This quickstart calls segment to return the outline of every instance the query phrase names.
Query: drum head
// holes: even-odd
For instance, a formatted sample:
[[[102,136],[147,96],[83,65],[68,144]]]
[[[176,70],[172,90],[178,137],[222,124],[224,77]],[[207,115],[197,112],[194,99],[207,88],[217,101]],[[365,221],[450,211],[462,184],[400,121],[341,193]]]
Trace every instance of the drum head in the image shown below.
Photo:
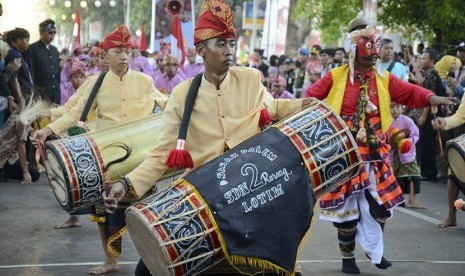
[[[66,176],[64,174],[59,161],[54,153],[50,150],[46,150],[46,158],[45,165],[47,173],[48,178],[54,194],[62,208],[69,212],[70,207],[69,192],[67,188]]]
[[[174,271],[167,267],[170,265],[168,253],[166,252],[164,247],[160,245],[161,241],[155,230],[151,230],[148,220],[139,213],[133,207],[129,207],[126,212],[126,217],[125,217],[129,234],[139,254],[147,267],[154,275],[161,276],[175,276]]]
[[[463,150],[459,149],[457,145],[450,145],[452,146],[448,147],[447,154],[447,158],[451,169],[454,175],[461,184],[465,184],[465,166],[464,155]]]

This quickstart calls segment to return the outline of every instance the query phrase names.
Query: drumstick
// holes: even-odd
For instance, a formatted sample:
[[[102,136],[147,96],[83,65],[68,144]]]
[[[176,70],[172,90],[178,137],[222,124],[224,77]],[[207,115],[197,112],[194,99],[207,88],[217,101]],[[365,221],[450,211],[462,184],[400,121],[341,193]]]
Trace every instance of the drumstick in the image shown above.
[[[45,162],[46,158],[44,149],[42,143],[38,142],[40,143],[37,143],[37,149],[39,152],[40,157],[39,159],[39,163],[43,166],[45,166]]]
[[[436,133],[437,139],[439,144],[440,154],[441,159],[445,159],[445,156],[443,148],[442,140],[440,132],[440,128],[439,127]],[[434,113],[432,113],[433,117],[436,122],[437,119],[436,114]]]
[[[109,172],[103,172],[102,176],[103,180],[103,186],[105,193],[107,197],[109,196],[112,186],[111,179],[110,181],[110,176]]]

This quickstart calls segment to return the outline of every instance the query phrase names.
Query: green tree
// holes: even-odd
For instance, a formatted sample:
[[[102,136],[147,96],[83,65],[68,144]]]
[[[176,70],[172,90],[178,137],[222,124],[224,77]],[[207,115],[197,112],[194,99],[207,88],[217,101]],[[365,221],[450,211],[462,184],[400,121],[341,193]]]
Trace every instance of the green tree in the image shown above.
[[[314,28],[321,30],[321,38],[324,43],[335,43],[344,36],[347,31],[348,24],[362,9],[362,0],[327,0],[323,1],[319,0],[297,0],[296,6],[292,14],[292,18],[305,18],[311,21]]]
[[[382,1],[378,1],[378,24],[399,29],[405,30],[405,35],[410,38],[414,38],[427,39],[433,47],[442,50],[448,46],[455,45],[465,37],[465,14],[463,11],[463,0],[445,0],[441,1],[431,0],[386,0]],[[362,9],[363,1],[359,0],[298,0],[293,16],[301,16],[313,20],[315,28],[321,29],[322,35],[323,43],[333,43],[342,37],[347,31],[347,25]]]
[[[384,25],[391,27],[408,26],[406,29],[407,34],[418,37],[422,33],[427,35],[431,44],[432,41],[432,47],[441,50],[456,45],[465,38],[465,21],[464,4],[463,0],[449,0],[437,1],[433,0],[411,1],[399,1],[389,0],[381,2],[382,14],[380,18]]]
[[[152,9],[152,1],[146,1],[148,0],[141,1],[133,0],[131,1],[130,20],[130,26],[133,33],[140,28],[142,21],[144,21],[144,27],[146,35],[149,36],[151,31]],[[149,41],[148,36],[146,41]]]
[[[296,14],[295,9],[296,11],[298,0],[290,0],[289,13],[291,16],[288,21],[288,30],[286,36],[286,53],[292,55],[296,54],[297,50],[306,43],[306,39],[310,33],[312,25],[312,21],[308,17],[304,17],[300,15],[299,16],[295,15],[293,16],[291,15]]]

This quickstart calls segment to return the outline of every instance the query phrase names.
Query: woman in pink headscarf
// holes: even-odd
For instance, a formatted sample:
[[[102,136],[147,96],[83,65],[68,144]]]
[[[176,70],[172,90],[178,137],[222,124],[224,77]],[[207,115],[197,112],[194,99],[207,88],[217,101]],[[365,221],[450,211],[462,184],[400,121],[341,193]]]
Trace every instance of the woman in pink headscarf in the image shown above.
[[[64,90],[61,91],[61,98],[60,105],[64,106],[69,99],[84,82],[86,78],[86,68],[83,62],[76,58],[73,62],[69,71],[68,76],[70,81],[64,85]]]
[[[280,76],[278,76],[278,77],[274,79],[274,83],[273,92],[270,94],[274,97],[272,98],[279,99],[277,98],[284,99],[293,99],[294,97],[294,95],[288,91],[284,89],[286,89],[286,81],[284,77]]]

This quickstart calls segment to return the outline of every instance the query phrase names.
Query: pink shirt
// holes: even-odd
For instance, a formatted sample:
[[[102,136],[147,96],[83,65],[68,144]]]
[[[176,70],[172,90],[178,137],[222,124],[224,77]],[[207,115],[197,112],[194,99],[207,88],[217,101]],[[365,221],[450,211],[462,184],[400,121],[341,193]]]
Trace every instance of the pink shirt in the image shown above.
[[[413,162],[416,158],[416,146],[415,146],[419,139],[419,129],[411,118],[407,116],[401,114],[398,118],[394,119],[392,123],[388,132],[389,133],[391,129],[396,128],[400,130],[404,129],[408,129],[410,132],[408,139],[412,142],[412,149],[408,152],[403,154],[399,154],[401,164],[405,164]],[[392,165],[394,155],[394,151],[398,149],[391,148],[389,154],[389,158]]]
[[[62,106],[66,104],[69,99],[76,91],[76,90],[73,86],[71,82],[69,82],[64,85],[64,89],[62,90],[61,91],[61,96],[60,105]]]
[[[131,57],[129,63],[129,68],[130,68],[135,71],[141,72],[151,76],[152,74],[152,70],[148,61],[144,56],[139,56],[135,58]]]
[[[272,98],[279,99],[277,98],[282,99],[294,99],[294,95],[288,91],[286,90],[282,92],[281,95],[277,95],[279,94],[275,92],[273,92],[270,94],[274,97]]]
[[[184,71],[186,79],[189,78],[195,77],[196,75],[205,71],[204,64],[200,63],[195,63],[193,64],[188,64],[184,66]]]
[[[167,94],[167,95],[171,94],[172,89],[179,84],[185,80],[177,74],[172,79],[168,79],[167,75],[166,74],[162,74],[157,77],[154,82],[154,86],[159,90],[162,92]]]

